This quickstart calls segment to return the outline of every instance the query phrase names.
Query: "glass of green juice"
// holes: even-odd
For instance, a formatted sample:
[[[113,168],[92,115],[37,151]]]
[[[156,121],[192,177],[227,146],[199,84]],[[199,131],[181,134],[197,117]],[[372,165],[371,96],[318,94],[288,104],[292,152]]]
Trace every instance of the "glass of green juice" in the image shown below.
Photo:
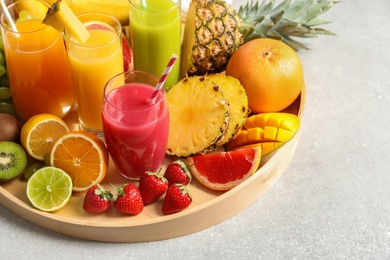
[[[132,43],[134,64],[134,69],[150,73],[158,77],[163,74],[167,62],[171,57],[173,53],[178,55],[180,59],[181,48],[181,0],[129,0],[131,5],[130,14],[130,34]],[[180,75],[180,66],[174,66],[164,85],[167,90],[173,85],[178,82]],[[176,62],[180,65],[180,60]]]

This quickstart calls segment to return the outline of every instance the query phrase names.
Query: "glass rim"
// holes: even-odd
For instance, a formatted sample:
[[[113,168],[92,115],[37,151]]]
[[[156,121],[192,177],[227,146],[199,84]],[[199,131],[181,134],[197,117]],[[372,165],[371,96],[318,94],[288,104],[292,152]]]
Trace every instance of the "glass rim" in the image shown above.
[[[4,13],[2,11],[0,18],[0,23],[2,28],[8,32],[9,32],[20,35],[26,35],[33,34],[37,32],[41,31],[48,27],[48,25],[42,23],[42,28],[31,31],[25,32],[15,31],[11,29],[6,20],[5,17]],[[19,3],[27,1],[32,2],[39,2],[44,4],[48,7],[52,6],[47,2],[43,0],[19,0],[17,1],[12,3],[6,6],[6,7],[8,10],[13,7],[14,7]],[[33,19],[28,19],[31,20],[41,20],[36,18],[35,18]]]
[[[149,10],[147,11],[148,13],[157,14],[163,14],[163,13],[171,11],[171,10],[177,8],[179,4],[180,6],[181,0],[173,0],[171,1],[175,4],[173,6],[167,9],[162,10],[150,11]],[[140,2],[141,4],[142,0],[128,0],[132,8],[138,9],[137,10],[142,12],[146,12],[146,11],[143,7],[142,9]]]
[[[127,84],[125,81],[124,85],[121,85],[111,90],[110,92],[106,93],[107,87],[109,86],[110,82],[114,80],[116,78],[122,75],[125,75],[125,79],[130,75],[137,74],[137,73],[146,75],[151,77],[152,78],[156,79],[156,85],[159,80],[155,75],[148,72],[136,70],[127,70],[129,71],[122,72],[112,76],[104,86],[103,97],[105,103],[109,104],[109,106],[114,108],[118,110],[119,111],[129,113],[133,113],[141,111],[146,111],[151,109],[163,102],[165,97],[165,91],[164,87],[159,90],[162,94],[161,98],[154,100],[156,101],[147,108],[134,110],[125,109],[121,109],[117,106],[113,104],[108,100],[108,96],[115,90],[123,87]],[[150,85],[153,88],[154,90],[154,86]],[[144,83],[142,84],[146,84],[148,83]]]
[[[113,27],[115,30],[116,36],[108,42],[107,42],[103,44],[86,46],[86,45],[77,41],[72,37],[67,34],[67,29],[65,29],[63,34],[66,39],[71,43],[76,46],[83,48],[89,49],[100,48],[111,44],[116,41],[119,37],[122,37],[122,25],[118,19],[114,16],[110,14],[102,12],[85,12],[77,15],[76,14],[77,18],[84,16],[91,15],[101,15],[109,18],[116,23],[117,23],[117,26]],[[80,21],[84,24],[87,22],[85,22]],[[94,20],[98,22],[100,21],[96,20]],[[91,22],[93,21],[92,19]],[[86,21],[89,22],[91,21]]]

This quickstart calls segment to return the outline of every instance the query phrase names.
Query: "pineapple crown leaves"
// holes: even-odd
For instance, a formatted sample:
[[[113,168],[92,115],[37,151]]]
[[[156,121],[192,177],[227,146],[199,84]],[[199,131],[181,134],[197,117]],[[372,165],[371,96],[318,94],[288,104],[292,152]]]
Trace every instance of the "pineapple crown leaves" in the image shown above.
[[[239,8],[238,15],[241,20],[240,29],[245,42],[249,41],[256,38],[272,38],[281,40],[290,45],[293,49],[297,50],[303,48],[308,49],[305,45],[291,38],[292,37],[310,38],[315,37],[320,34],[327,35],[335,35],[329,31],[315,26],[330,23],[327,21],[321,20],[318,16],[324,13],[337,3],[337,1],[319,0],[296,0],[292,3],[291,0],[285,0],[275,7],[275,0],[268,1],[264,0],[260,5],[258,1],[254,3],[252,1]]]

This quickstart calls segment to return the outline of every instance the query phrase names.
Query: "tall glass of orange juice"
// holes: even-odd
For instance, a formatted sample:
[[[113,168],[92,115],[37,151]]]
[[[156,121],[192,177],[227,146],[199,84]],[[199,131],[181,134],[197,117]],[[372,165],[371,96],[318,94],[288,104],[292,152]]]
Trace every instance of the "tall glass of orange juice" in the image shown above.
[[[122,28],[120,22],[113,16],[107,14],[91,12],[78,15],[79,19],[86,27],[90,33],[89,39],[84,43],[79,42],[75,39],[70,37],[65,29],[65,39],[68,56],[71,66],[71,71],[77,90],[78,115],[81,129],[87,131],[91,132],[101,137],[103,136],[102,113],[102,104],[104,88],[107,81],[113,76],[124,71],[123,65],[122,36]]]
[[[42,21],[48,8],[49,4],[45,2],[36,0],[24,0],[12,4],[7,7],[16,25],[17,32],[15,32],[7,22],[3,13],[1,16],[1,27],[3,38],[8,74],[12,96],[13,103],[17,111],[23,118],[27,119],[34,115],[42,113],[50,113],[63,118],[70,111],[74,101],[73,89],[69,63],[61,33],[49,26],[44,25]]]

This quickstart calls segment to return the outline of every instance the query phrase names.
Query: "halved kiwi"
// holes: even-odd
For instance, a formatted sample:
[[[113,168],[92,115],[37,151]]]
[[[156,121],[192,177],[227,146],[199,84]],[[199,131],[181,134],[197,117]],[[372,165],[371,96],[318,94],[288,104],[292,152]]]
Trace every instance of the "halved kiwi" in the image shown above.
[[[27,165],[27,156],[22,146],[17,143],[6,141],[2,141],[0,144],[0,180],[3,181],[11,180],[21,174]]]

